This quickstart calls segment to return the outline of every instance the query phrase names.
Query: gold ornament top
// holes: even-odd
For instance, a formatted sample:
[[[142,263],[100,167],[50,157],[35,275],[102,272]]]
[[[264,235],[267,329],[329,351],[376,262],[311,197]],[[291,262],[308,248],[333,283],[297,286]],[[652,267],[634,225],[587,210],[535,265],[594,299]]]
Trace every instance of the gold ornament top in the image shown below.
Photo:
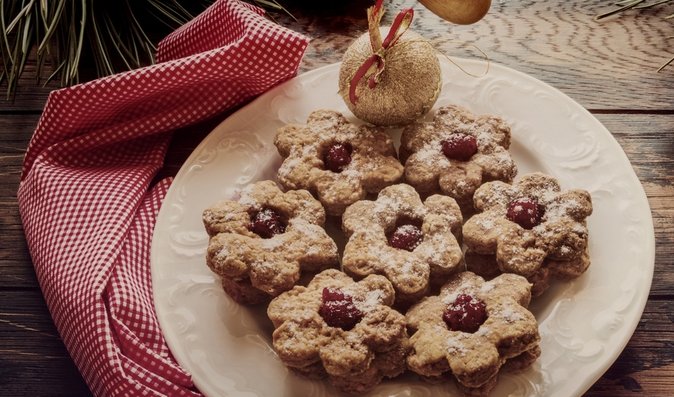
[[[371,90],[376,86],[379,81],[379,77],[385,68],[385,56],[386,50],[394,45],[410,26],[414,15],[414,10],[410,8],[401,10],[395,19],[386,37],[382,40],[380,30],[380,22],[384,11],[383,4],[383,0],[377,0],[375,4],[367,9],[368,21],[368,28],[372,50],[372,54],[357,70],[350,82],[349,91],[349,99],[353,105],[357,102],[356,88],[361,79],[369,75],[368,80],[368,86]]]

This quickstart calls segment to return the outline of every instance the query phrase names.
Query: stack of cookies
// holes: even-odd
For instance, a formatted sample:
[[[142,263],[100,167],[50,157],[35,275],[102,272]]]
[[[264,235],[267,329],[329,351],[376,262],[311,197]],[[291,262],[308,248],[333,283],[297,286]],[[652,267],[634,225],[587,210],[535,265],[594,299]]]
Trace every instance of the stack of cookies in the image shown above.
[[[591,196],[583,190],[562,191],[556,179],[538,172],[516,178],[517,168],[509,152],[511,134],[509,126],[497,116],[477,116],[458,106],[439,107],[433,120],[415,122],[403,128],[399,155],[388,132],[380,127],[355,125],[333,110],[316,110],[304,124],[290,124],[279,129],[274,142],[284,160],[278,171],[278,183],[268,180],[249,185],[236,199],[222,201],[204,211],[203,221],[210,238],[206,261],[211,270],[220,276],[225,291],[236,301],[244,305],[268,304],[267,313],[274,326],[273,346],[280,360],[298,374],[312,378],[327,378],[336,388],[349,393],[366,393],[386,378],[395,377],[408,370],[431,382],[453,380],[466,395],[486,396],[496,384],[500,371],[527,369],[540,354],[537,320],[527,308],[531,299],[544,293],[553,279],[570,279],[580,275],[589,267],[587,218],[592,212]],[[324,229],[325,222],[339,222],[346,244],[340,256],[337,245]]]

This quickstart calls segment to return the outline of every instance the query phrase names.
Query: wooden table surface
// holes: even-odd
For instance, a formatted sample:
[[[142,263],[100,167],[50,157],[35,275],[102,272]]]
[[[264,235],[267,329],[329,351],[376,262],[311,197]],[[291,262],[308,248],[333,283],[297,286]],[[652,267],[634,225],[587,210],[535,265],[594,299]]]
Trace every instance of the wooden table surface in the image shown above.
[[[648,196],[655,228],[656,250],[654,278],[644,313],[631,339],[617,360],[585,395],[590,396],[674,396],[674,153],[674,64],[656,74],[657,68],[674,55],[674,38],[674,21],[662,18],[674,12],[674,4],[639,12],[631,11],[617,18],[596,22],[592,17],[611,6],[609,1],[515,1],[495,0],[488,15],[476,25],[458,26],[444,22],[412,1],[393,0],[388,8],[393,10],[412,5],[417,9],[413,29],[432,40],[439,50],[451,57],[482,57],[471,45],[479,47],[492,61],[526,73],[559,89],[593,113],[610,131],[625,151]],[[30,65],[13,102],[0,102],[0,158],[2,181],[0,185],[1,214],[0,277],[0,396],[85,396],[90,394],[58,335],[42,296],[25,242],[17,206],[16,194],[23,155],[52,85],[43,88],[32,79]],[[366,30],[365,1],[355,1],[327,10],[287,1],[298,21],[277,15],[278,22],[313,38],[301,66],[302,72],[339,61],[349,42]],[[193,133],[178,136],[172,144],[164,174],[175,173],[182,162],[210,128],[203,126]],[[391,21],[390,11],[384,21]]]

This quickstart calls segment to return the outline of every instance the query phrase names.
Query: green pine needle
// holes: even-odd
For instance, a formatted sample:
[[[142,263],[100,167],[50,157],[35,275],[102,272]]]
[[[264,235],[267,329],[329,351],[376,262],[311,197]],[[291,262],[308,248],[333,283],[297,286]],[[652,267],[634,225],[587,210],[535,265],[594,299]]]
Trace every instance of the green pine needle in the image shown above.
[[[107,75],[153,63],[156,50],[156,43],[159,39],[188,21],[211,4],[215,0],[186,1],[182,0],[128,0],[116,2],[107,2],[100,0],[0,0],[0,52],[2,59],[0,66],[0,84],[5,84],[7,98],[12,99],[32,50],[36,59],[36,79],[46,84],[54,80],[60,81],[60,86],[68,86],[83,80]],[[283,12],[293,17],[277,0],[249,0],[255,4],[272,11]],[[95,75],[82,75],[83,71],[95,70]]]
[[[618,8],[609,11],[598,15],[595,18],[597,21],[632,9],[637,10],[641,10],[672,2],[673,0],[655,0],[647,3],[646,0],[622,0],[614,3]],[[674,56],[656,70],[658,73],[674,62]],[[674,14],[663,17],[666,20],[674,18]],[[671,36],[667,38],[673,37]]]

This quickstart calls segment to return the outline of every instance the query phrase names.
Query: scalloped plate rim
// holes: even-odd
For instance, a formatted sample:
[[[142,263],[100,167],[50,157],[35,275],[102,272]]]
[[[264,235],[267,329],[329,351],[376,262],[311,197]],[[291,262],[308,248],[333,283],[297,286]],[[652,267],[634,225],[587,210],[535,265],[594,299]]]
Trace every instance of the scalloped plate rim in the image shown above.
[[[655,242],[652,215],[646,194],[623,149],[611,134],[596,117],[583,107],[558,89],[538,79],[506,66],[490,61],[490,73],[502,72],[515,74],[527,81],[561,97],[585,118],[594,121],[601,126],[601,133],[606,135],[616,155],[621,156],[620,160],[628,165],[631,183],[637,185],[640,191],[636,193],[642,205],[642,216],[647,212],[648,216],[645,220],[646,240],[650,243],[645,247],[648,259],[643,262],[649,265],[646,269],[645,280],[637,296],[638,300],[634,305],[638,314],[630,317],[619,337],[619,342],[613,345],[609,353],[603,355],[601,363],[593,367],[590,374],[573,388],[565,390],[579,396],[586,392],[606,371],[621,353],[635,331],[647,302],[653,276],[655,256]],[[187,171],[188,166],[193,163],[203,149],[207,147],[213,135],[229,125],[244,122],[246,115],[267,99],[281,92],[287,87],[299,81],[307,80],[315,76],[339,68],[339,63],[334,63],[306,72],[282,83],[263,94],[231,115],[217,126],[213,130],[195,149],[180,169],[166,195],[158,216],[153,234],[150,257],[154,304],[158,320],[168,346],[178,363],[193,375],[193,382],[201,391],[210,389],[207,381],[194,374],[192,361],[182,349],[182,342],[175,334],[158,292],[154,286],[160,283],[158,257],[161,253],[156,248],[162,225],[166,220],[166,205],[175,193]],[[484,61],[454,58],[464,65],[484,66]],[[447,63],[441,57],[441,63]]]

